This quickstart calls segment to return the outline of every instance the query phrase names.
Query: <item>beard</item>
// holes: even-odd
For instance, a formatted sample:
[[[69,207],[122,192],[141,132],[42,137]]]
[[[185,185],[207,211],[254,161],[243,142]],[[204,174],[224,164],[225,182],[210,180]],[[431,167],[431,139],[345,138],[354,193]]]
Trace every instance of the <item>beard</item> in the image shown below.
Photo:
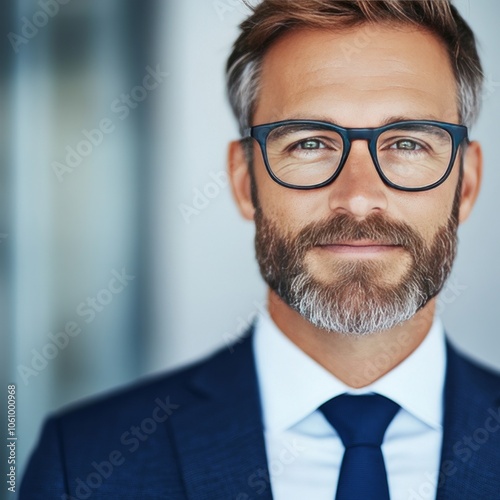
[[[318,328],[347,335],[364,335],[390,329],[410,319],[433,298],[440,292],[450,274],[456,253],[459,204],[461,183],[459,179],[452,210],[447,222],[436,231],[429,245],[415,229],[406,223],[389,219],[379,214],[371,214],[361,221],[348,214],[338,214],[324,221],[310,223],[295,234],[284,234],[277,224],[265,217],[256,196],[254,196],[256,233],[255,240],[256,254],[261,274],[268,285],[285,303]],[[324,258],[323,263],[325,279],[315,277],[308,267],[310,253],[320,245],[340,244],[357,240],[369,240],[381,244],[395,245],[404,251],[406,267],[396,281],[387,279],[395,268],[386,261],[338,258],[333,262]]]

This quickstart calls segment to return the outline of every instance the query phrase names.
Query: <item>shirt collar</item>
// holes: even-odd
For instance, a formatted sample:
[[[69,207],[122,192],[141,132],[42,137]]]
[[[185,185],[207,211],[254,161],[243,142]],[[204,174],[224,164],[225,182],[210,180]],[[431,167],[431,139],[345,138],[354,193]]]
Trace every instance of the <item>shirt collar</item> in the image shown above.
[[[444,385],[446,358],[446,350],[443,326],[439,318],[435,319],[429,332],[423,341],[411,355],[385,375],[371,384],[360,389],[355,389],[346,385],[305,353],[280,331],[267,313],[259,313],[255,327],[254,346],[257,370],[262,400],[264,423],[266,430],[272,432],[279,432],[291,427],[314,412],[317,408],[330,399],[344,393],[363,394],[374,392],[385,396],[398,403],[402,408],[432,428],[441,429],[443,416],[442,399]],[[388,349],[403,348],[401,337],[399,342],[390,345]],[[374,359],[374,364],[384,362],[382,354],[380,359]]]

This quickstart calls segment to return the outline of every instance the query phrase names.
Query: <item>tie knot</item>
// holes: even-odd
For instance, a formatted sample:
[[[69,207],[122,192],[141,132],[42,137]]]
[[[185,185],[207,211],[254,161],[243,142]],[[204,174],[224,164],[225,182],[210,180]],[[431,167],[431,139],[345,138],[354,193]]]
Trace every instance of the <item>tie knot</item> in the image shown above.
[[[346,448],[360,445],[377,446],[381,445],[388,426],[398,411],[400,406],[391,400],[378,394],[357,396],[344,394],[330,400],[324,404],[320,408],[328,421],[336,430]]]

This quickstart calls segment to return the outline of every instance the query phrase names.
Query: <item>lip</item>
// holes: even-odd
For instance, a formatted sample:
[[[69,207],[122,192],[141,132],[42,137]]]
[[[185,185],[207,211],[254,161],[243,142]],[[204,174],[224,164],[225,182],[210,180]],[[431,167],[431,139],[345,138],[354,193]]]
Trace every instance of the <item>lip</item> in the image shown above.
[[[361,256],[364,255],[378,254],[390,252],[401,249],[400,245],[376,241],[364,240],[358,240],[354,241],[348,241],[346,242],[318,245],[318,247],[327,251],[338,254],[352,254]]]

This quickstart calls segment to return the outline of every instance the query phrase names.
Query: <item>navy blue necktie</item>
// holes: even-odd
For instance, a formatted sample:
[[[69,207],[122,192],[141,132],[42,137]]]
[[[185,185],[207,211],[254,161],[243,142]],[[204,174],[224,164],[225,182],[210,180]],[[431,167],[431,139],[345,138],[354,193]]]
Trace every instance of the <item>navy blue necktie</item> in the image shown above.
[[[345,447],[339,477],[335,500],[390,500],[386,471],[381,446],[387,428],[400,408],[398,404],[380,395],[365,395],[357,396],[345,394],[334,398],[322,405],[320,409],[339,435]]]

